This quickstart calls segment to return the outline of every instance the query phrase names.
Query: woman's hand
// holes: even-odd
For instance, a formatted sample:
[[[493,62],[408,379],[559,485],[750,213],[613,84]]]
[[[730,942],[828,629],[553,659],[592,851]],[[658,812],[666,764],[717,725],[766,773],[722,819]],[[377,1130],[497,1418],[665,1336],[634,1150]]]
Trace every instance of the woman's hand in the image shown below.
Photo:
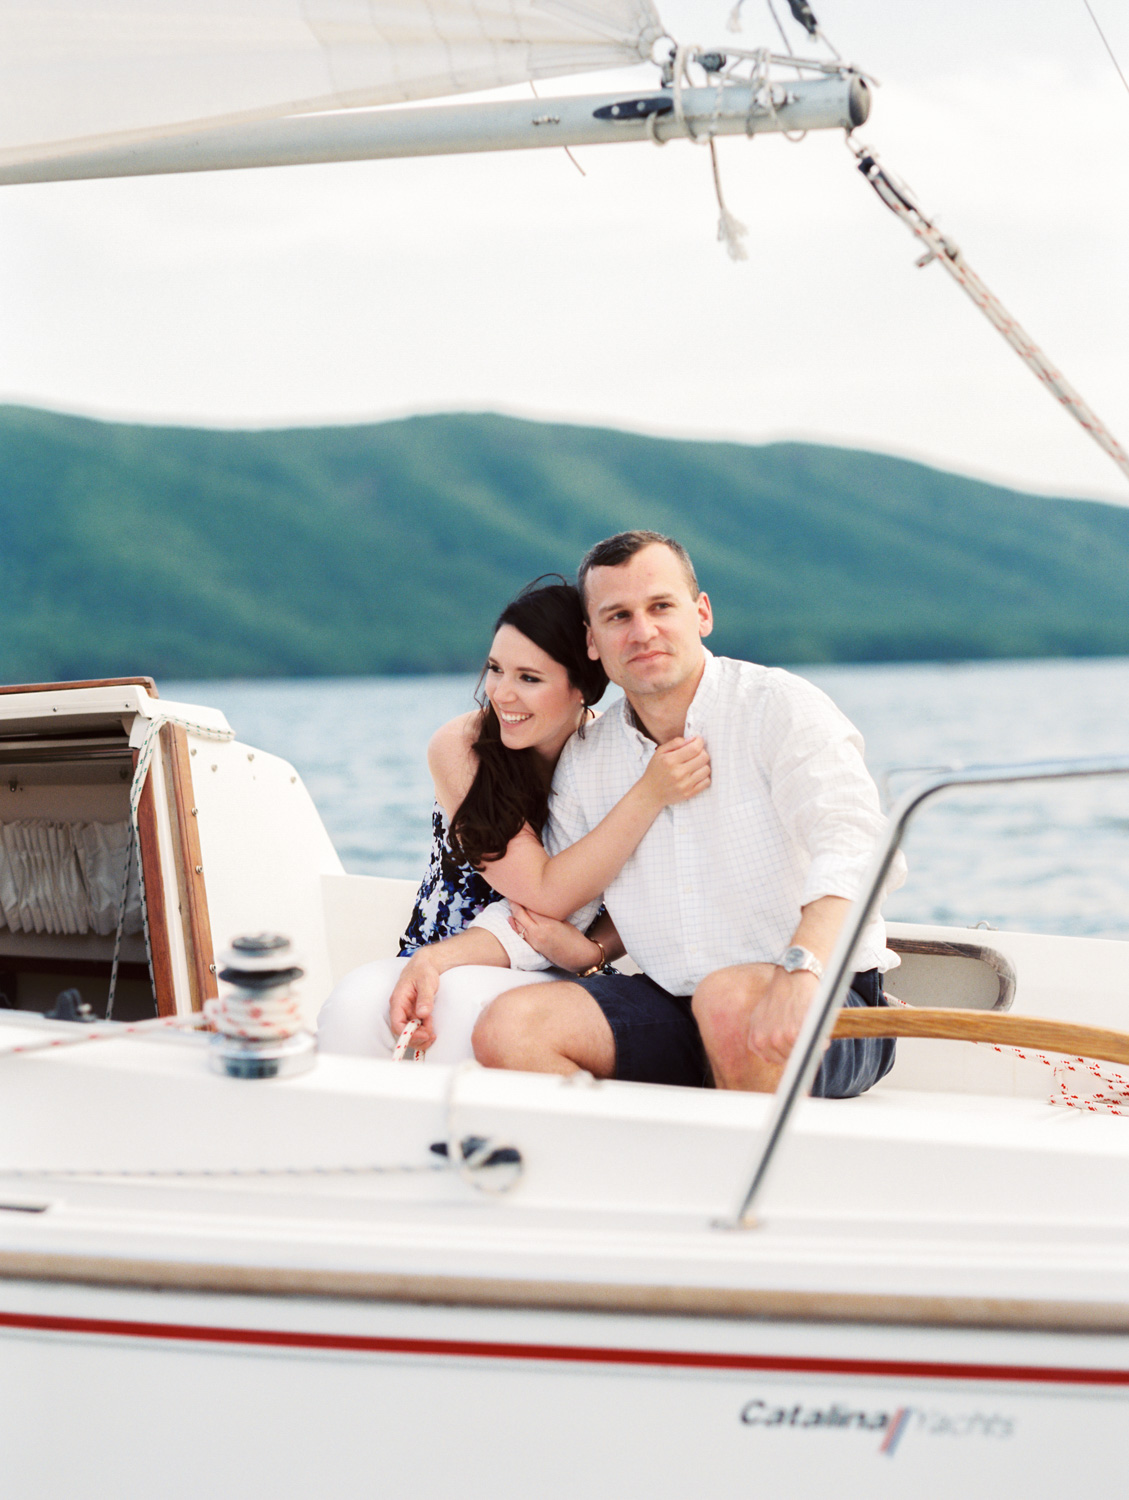
[[[389,1008],[389,1019],[393,1038],[398,1041],[408,1023],[417,1019],[421,1024],[412,1037],[412,1046],[425,1051],[437,1038],[431,1023],[431,1016],[442,971],[425,946],[409,958],[392,992]]]
[[[599,945],[570,923],[542,916],[516,903],[511,903],[513,913],[509,924],[533,948],[557,967],[576,973],[588,968],[600,960]]]
[[[690,739],[679,737],[658,746],[652,755],[641,781],[643,787],[661,807],[688,800],[709,787],[711,776],[710,758],[702,737],[696,736]]]

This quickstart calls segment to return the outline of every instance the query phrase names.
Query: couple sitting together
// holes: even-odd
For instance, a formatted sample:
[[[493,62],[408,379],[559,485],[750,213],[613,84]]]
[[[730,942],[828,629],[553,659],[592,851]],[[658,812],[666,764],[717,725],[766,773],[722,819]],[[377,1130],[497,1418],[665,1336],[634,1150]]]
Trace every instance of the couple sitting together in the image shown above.
[[[633,530],[595,545],[580,565],[577,590],[565,583],[531,584],[500,615],[486,666],[482,708],[440,728],[428,748],[436,795],[432,859],[397,959],[367,964],[338,985],[319,1016],[319,1041],[325,1050],[390,1057],[408,1023],[419,1022],[411,1043],[430,1061],[449,1063],[473,1056],[486,1066],[680,1085],[774,1090],[884,823],[858,733],[821,690],[789,672],[711,655],[702,643],[712,628],[712,609],[683,547],[658,533]],[[812,1092],[843,1098],[866,1090],[893,1066],[894,1041],[868,1038],[830,1042]],[[877,916],[865,932],[847,1005],[882,1005],[882,972],[895,963]],[[593,712],[610,679],[625,695],[601,716]],[[609,965],[627,952],[643,972],[627,976]]]

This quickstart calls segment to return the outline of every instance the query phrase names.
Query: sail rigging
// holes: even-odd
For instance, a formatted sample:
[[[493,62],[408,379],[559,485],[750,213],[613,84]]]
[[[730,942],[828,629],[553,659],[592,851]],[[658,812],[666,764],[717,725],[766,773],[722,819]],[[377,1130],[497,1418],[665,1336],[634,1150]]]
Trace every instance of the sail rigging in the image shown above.
[[[1050,392],[1129,479],[1129,456],[1115,436],[967,262],[958,246],[921,210],[908,188],[883,167],[872,149],[847,142],[857,159],[859,171],[884,203],[928,249],[918,263],[921,268],[935,261],[944,268]]]
[[[490,89],[536,79],[620,67],[646,59],[664,28],[650,0],[429,0],[427,6],[392,0],[129,0],[110,6],[74,4],[74,0],[8,0],[0,10],[0,165],[36,161],[183,134],[233,122],[370,106]]]
[[[937,259],[1060,402],[1129,478],[1129,454],[868,147],[851,144],[851,132],[869,116],[866,76],[842,60],[823,34],[807,0],[787,0],[794,21],[833,52],[833,62],[795,56],[770,1],[788,56],[763,48],[714,50],[675,44],[664,62],[654,52],[667,33],[651,0],[344,0],[120,0],[112,7],[61,0],[0,0],[0,184],[437,154],[668,140],[680,136],[709,147],[719,213],[718,236],[735,259],[743,259],[745,229],[725,205],[714,142],[716,135],[844,129],[866,181],[928,248],[922,264]],[[660,84],[646,97],[577,96],[399,111],[374,108],[641,63],[657,64]],[[729,25],[739,29],[742,0],[736,0]],[[785,82],[774,72],[784,64],[795,75]]]

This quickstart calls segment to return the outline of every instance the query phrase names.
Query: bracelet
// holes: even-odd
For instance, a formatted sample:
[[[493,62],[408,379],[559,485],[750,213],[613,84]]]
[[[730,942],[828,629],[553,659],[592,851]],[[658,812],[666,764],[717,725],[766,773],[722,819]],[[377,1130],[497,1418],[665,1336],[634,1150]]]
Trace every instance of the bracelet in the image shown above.
[[[593,937],[589,937],[590,941],[594,942],[599,950],[600,958],[588,968],[577,972],[577,978],[583,978],[590,977],[600,971],[607,964],[606,951],[602,943]]]

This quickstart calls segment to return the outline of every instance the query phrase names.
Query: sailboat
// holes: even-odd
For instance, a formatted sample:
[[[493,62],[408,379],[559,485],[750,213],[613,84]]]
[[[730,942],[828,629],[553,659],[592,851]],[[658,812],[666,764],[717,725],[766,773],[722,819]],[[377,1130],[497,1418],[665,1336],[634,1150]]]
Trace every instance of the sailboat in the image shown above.
[[[280,759],[239,741],[222,713],[165,698],[148,678],[0,690],[0,757],[16,817],[5,815],[0,1032],[0,1409],[6,1494],[52,1498],[97,1486],[122,1496],[365,1494],[496,1495],[874,1494],[1060,1493],[1067,1484],[1116,1485],[1129,1385],[1129,1135],[1126,1130],[1125,944],[1101,940],[891,924],[899,1061],[882,1085],[851,1102],[805,1097],[824,1037],[858,1020],[837,1015],[855,940],[918,807],[955,785],[1129,774],[1129,760],[940,773],[902,799],[775,1098],[316,1055],[307,1031],[334,979],[393,949],[414,895],[410,883],[346,875],[299,775]],[[671,45],[649,0],[227,0],[221,8],[152,3],[86,11],[42,0],[8,10],[0,125],[0,181],[20,182],[370,156],[858,127],[870,106],[865,77],[837,60]],[[652,90],[415,108],[414,101],[642,61],[655,61]],[[934,226],[871,155],[863,172],[924,239]],[[53,996],[97,981],[108,989],[107,1021]],[[955,246],[926,243],[957,272]]]

